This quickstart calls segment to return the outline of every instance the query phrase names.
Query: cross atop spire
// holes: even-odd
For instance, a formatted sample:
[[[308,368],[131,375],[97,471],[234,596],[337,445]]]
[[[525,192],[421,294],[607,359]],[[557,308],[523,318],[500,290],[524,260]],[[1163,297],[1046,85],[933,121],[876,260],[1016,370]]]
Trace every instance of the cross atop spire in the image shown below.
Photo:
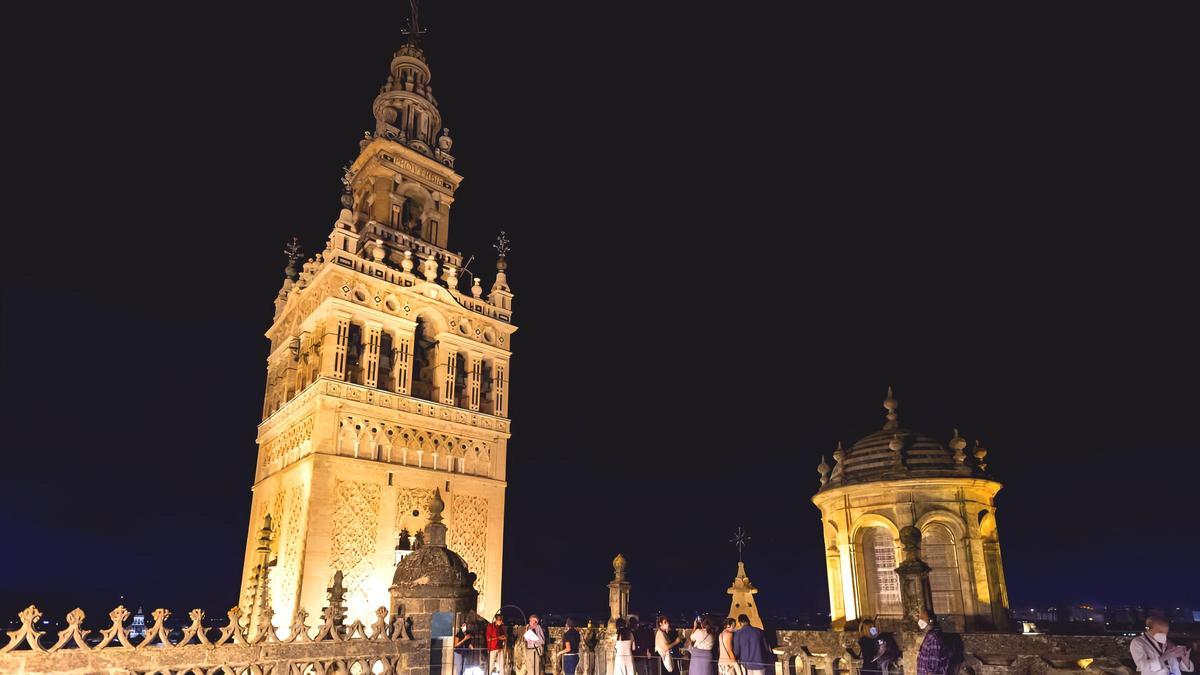
[[[410,8],[410,14],[408,19],[406,28],[401,31],[408,38],[408,42],[412,44],[418,44],[421,36],[425,34],[425,30],[421,28],[419,20],[419,4],[418,0],[409,0]]]
[[[743,550],[751,538],[740,525],[735,532],[730,542],[737,548],[739,556],[739,564],[742,560]]]

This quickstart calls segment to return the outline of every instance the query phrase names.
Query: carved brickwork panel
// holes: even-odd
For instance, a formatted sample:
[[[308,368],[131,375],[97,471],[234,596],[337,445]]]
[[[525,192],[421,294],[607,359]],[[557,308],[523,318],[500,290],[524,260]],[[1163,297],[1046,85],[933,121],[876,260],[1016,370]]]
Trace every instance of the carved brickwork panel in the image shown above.
[[[469,570],[477,575],[475,587],[482,597],[485,591],[487,537],[488,500],[484,497],[456,494],[453,499],[452,523],[449,529],[449,545],[452,550],[462,556],[467,564]]]
[[[288,464],[299,458],[302,443],[312,439],[313,423],[313,418],[311,415],[299,421],[277,436],[266,443],[261,454],[262,466],[266,467],[277,461],[284,465]]]
[[[340,419],[335,451],[339,455],[465,474],[491,476],[492,442],[463,436],[457,436],[411,426],[404,426],[348,414]]]
[[[274,587],[272,593],[277,613],[286,616],[294,614],[298,602],[299,578],[303,552],[304,519],[306,515],[306,502],[302,486],[295,486],[288,491],[285,497],[283,519],[279,536],[278,561],[272,580]]]
[[[427,510],[432,494],[430,490],[421,488],[403,488],[398,489],[395,528],[397,535],[401,529],[407,529],[410,535],[414,536],[419,531],[423,530],[428,522]]]
[[[349,597],[364,594],[363,585],[374,570],[373,558],[376,548],[381,490],[378,484],[362,481],[349,481],[337,480],[335,487],[336,503],[334,517],[332,540],[332,568],[343,572],[345,585]]]

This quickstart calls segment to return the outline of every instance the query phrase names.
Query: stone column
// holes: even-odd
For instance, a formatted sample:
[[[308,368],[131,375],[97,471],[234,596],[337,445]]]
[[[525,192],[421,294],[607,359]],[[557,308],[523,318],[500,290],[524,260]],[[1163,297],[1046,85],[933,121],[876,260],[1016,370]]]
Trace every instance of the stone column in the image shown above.
[[[375,321],[367,321],[365,324],[366,334],[365,338],[364,375],[363,383],[367,388],[377,388],[378,379],[380,348],[382,324]]]
[[[921,532],[915,527],[910,525],[900,529],[900,538],[903,549],[903,560],[896,569],[901,586],[903,613],[903,626],[905,630],[918,631],[917,622],[921,610],[925,609],[928,613],[933,614],[932,594],[929,579],[930,567],[920,559]]]
[[[331,322],[325,326],[325,334],[321,337],[322,343],[322,355],[321,374],[326,375],[335,379],[344,380],[346,375],[347,352],[351,314],[339,311],[331,317]]]
[[[619,554],[613,559],[614,579],[608,584],[609,592],[610,618],[609,623],[610,628],[615,628],[615,621],[619,618],[626,618],[629,613],[629,600],[631,585],[625,578],[626,561],[623,555]]]

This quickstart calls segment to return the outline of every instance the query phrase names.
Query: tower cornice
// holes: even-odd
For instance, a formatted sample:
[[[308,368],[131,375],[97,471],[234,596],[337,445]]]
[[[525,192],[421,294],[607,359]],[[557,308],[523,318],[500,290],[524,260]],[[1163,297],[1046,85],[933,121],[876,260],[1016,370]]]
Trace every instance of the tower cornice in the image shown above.
[[[407,168],[396,164],[396,158],[410,161],[417,167],[440,177],[449,184],[433,184],[432,177],[419,171],[409,171],[407,175],[436,189],[454,192],[462,181],[464,177],[448,166],[394,140],[375,136],[362,150],[350,167],[350,172],[355,176],[374,159],[391,162],[394,170],[403,171]]]
[[[832,487],[821,491],[814,495],[811,500],[816,505],[831,504],[847,497],[877,493],[894,494],[901,491],[926,489],[965,488],[979,490],[993,497],[1003,488],[1003,484],[994,480],[975,477],[914,477],[906,478],[882,480]]]

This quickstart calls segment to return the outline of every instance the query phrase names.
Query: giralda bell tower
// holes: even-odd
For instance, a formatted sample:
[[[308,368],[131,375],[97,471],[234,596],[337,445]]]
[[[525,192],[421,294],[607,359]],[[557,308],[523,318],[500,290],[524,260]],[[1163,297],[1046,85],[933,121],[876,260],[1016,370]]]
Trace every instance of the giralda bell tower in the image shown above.
[[[394,54],[388,78],[372,105],[377,127],[360,141],[360,153],[345,175],[341,210],[322,252],[302,263],[295,244],[288,248],[290,262],[267,335],[271,347],[241,591],[241,608],[248,617],[260,617],[265,607],[274,610],[275,624],[288,625],[299,607],[317,617],[336,572],[342,572],[348,623],[358,618],[370,626],[375,608],[386,605],[395,562],[418,544],[434,488],[442,490],[450,545],[476,573],[480,612],[492,612],[500,607],[507,443],[509,430],[507,391],[512,344],[512,295],[505,278],[507,242],[501,235],[497,270],[486,296],[481,279],[463,274],[461,256],[447,249],[451,208],[462,177],[455,172],[451,144],[430,85],[431,72],[415,26],[407,43]]]

